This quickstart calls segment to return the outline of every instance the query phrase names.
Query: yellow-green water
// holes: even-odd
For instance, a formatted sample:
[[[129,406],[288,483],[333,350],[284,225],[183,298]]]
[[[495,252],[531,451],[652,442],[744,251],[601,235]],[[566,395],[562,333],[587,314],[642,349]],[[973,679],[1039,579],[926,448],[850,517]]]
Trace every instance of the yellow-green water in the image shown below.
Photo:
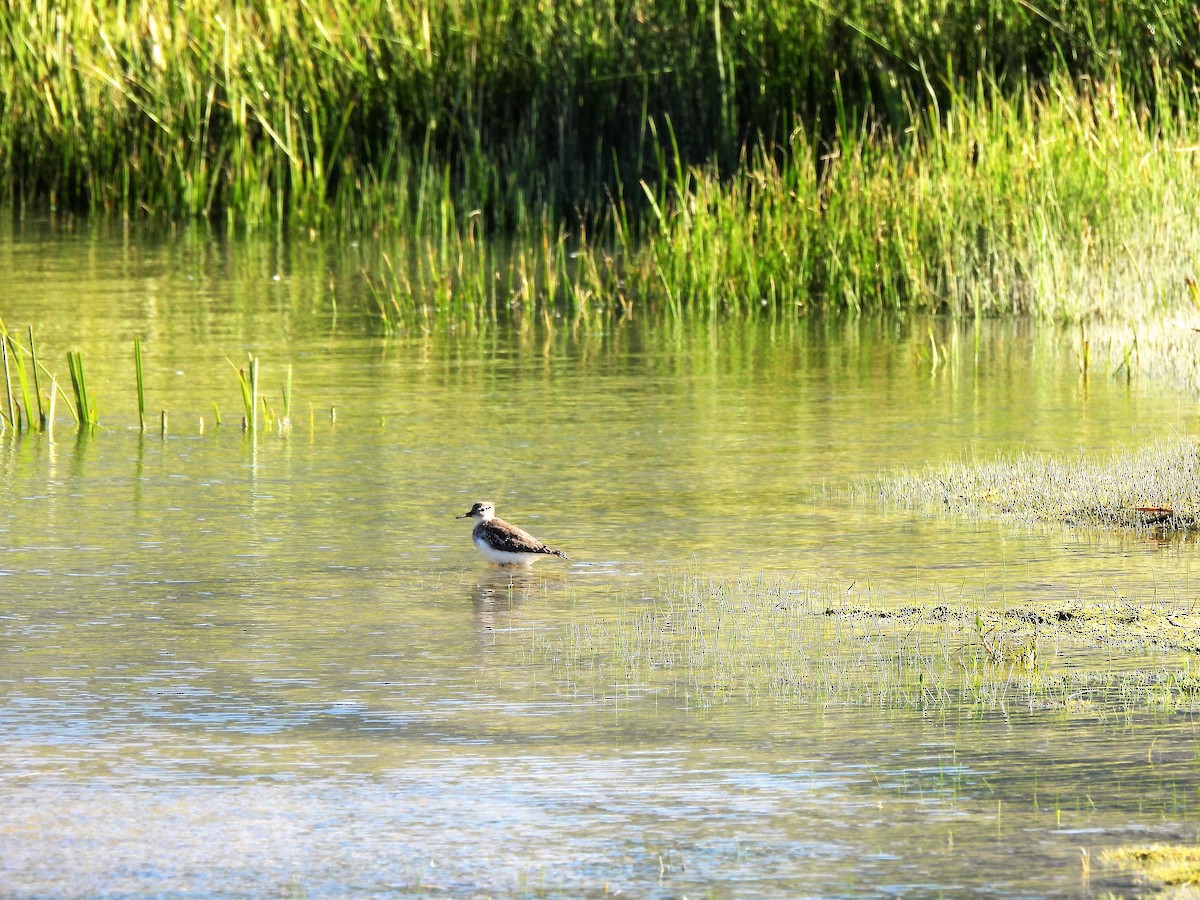
[[[1015,325],[817,323],[676,326],[643,322],[449,328],[380,336],[362,312],[359,248],[230,244],[203,236],[79,232],[32,223],[0,230],[0,315],[13,332],[32,324],[43,358],[65,380],[65,350],[80,348],[99,402],[100,432],[78,439],[60,406],[55,434],[0,437],[0,887],[5,896],[526,896],[847,896],[957,894],[1082,895],[1130,889],[1130,877],[1080,860],[1121,842],[1196,838],[1200,750],[1190,713],[1099,707],[916,708],[790,700],[767,692],[699,702],[686,677],[649,679],[624,671],[619,653],[562,656],[588,628],[616,634],[648,604],[670,601],[680,578],[772,577],[919,604],[941,597],[1002,603],[1078,597],[1191,602],[1194,544],[932,520],[849,501],[836,488],[891,468],[1016,448],[1070,452],[1136,445],[1195,426],[1191,400],[1164,384],[1127,384],[1099,360],[1085,379],[1064,336]],[[453,519],[478,498],[572,556],[515,576],[488,566],[470,544],[470,523]],[[277,413],[287,364],[294,366],[292,431],[242,434],[236,372],[250,351],[262,359],[262,390]],[[143,336],[153,430],[137,432],[131,339]],[[928,352],[930,330],[947,358],[935,366]]]

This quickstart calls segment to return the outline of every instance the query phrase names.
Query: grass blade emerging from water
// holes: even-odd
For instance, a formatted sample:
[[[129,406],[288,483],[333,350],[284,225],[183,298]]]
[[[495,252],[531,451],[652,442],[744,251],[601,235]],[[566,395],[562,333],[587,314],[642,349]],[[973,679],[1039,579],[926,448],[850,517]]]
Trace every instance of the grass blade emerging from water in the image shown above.
[[[238,375],[239,385],[243,402],[243,430],[247,430],[253,433],[257,433],[258,363],[258,359],[250,354],[248,370],[239,368],[228,360],[229,364],[234,368]]]
[[[28,331],[34,394],[38,410],[37,430],[45,430],[47,426],[47,418],[40,389],[40,381],[38,373],[38,361],[32,326],[29,326]]]
[[[134,341],[134,349],[137,395],[140,430],[144,432],[146,428],[144,382],[141,336],[135,336]]]
[[[9,361],[9,346],[7,338],[7,333],[2,331],[2,325],[0,325],[0,355],[3,359],[5,395],[7,402],[7,414],[0,410],[0,416],[4,416],[7,425],[15,430],[19,429],[19,422],[16,418],[17,414],[12,389]]]
[[[32,417],[32,402],[30,394],[29,383],[24,359],[22,355],[22,348],[12,335],[6,334],[5,339],[8,344],[22,399],[23,405],[14,413],[17,430],[21,431],[21,409],[24,410],[25,429],[36,427]]]
[[[292,394],[293,365],[289,362],[287,369],[286,380],[283,387],[283,421],[290,425],[290,414]]]
[[[1200,651],[1200,616],[1189,597],[1141,601],[1126,597],[1033,602],[1016,607],[998,606],[983,593],[948,602],[940,591],[928,598],[909,596],[898,602],[873,589],[842,588],[823,579],[714,578],[686,575],[664,580],[653,595],[616,608],[613,615],[578,619],[533,643],[532,653],[551,662],[575,690],[607,696],[627,690],[665,695],[699,708],[735,701],[773,701],[921,709],[1024,707],[1088,712],[1115,702],[1129,708],[1196,708],[1200,701],[1200,683],[1189,668],[1190,655]],[[1095,648],[1159,655],[1159,661],[1134,671],[1096,667]]]
[[[69,351],[67,356],[76,403],[79,414],[79,429],[94,428],[97,423],[97,415],[94,397],[88,393],[81,353],[77,351]]]

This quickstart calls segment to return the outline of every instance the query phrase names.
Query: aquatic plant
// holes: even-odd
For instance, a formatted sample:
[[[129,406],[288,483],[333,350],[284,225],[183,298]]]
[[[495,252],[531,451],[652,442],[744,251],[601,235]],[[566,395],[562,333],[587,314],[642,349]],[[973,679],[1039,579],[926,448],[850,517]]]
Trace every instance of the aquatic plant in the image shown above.
[[[32,326],[28,328],[29,352],[31,360],[31,371],[33,383],[33,395],[36,401],[38,412],[36,422],[36,429],[44,431],[47,427],[47,418],[44,406],[38,370],[39,366]]]
[[[283,417],[282,422],[286,427],[290,427],[291,415],[293,364],[288,363],[286,379],[282,388],[283,410]]]
[[[1070,458],[1028,453],[999,457],[990,461],[968,461],[932,466],[916,472],[901,472],[855,486],[853,493],[864,498],[875,496],[886,506],[928,510],[937,514],[982,518],[999,518],[1027,523],[1050,522],[1082,527],[1131,529],[1162,534],[1200,529],[1200,445],[1193,437],[1156,442],[1148,447],[1118,450],[1104,457],[1081,454]]]
[[[52,429],[56,401],[59,395],[66,397],[54,374],[48,371],[38,356],[32,328],[28,329],[29,348],[24,347],[0,320],[0,353],[2,357],[4,374],[4,395],[7,405],[7,413],[0,408],[0,423],[18,433],[25,430],[43,431]],[[50,378],[50,393],[43,398],[39,372]],[[14,397],[12,377],[15,373],[21,402]],[[79,423],[79,416],[67,401],[67,407],[75,421]],[[25,360],[26,355],[29,359],[28,369]],[[32,414],[36,405],[37,415]],[[29,385],[32,380],[32,393]]]
[[[560,632],[535,636],[529,652],[554,666],[558,677],[578,691],[657,693],[700,707],[731,701],[791,701],[891,707],[990,709],[1009,705],[1070,710],[1113,708],[1197,708],[1200,694],[1181,690],[1179,657],[1200,651],[1196,636],[1200,618],[1186,596],[1174,602],[1103,598],[1003,607],[981,597],[891,599],[871,590],[844,589],[826,582],[764,578],[716,579],[685,575],[665,580],[654,594],[617,607],[612,616],[578,619]],[[1081,662],[1100,646],[1160,654],[1164,665],[1132,671],[1103,671]]]
[[[5,364],[6,368],[6,384],[10,413],[10,422],[15,430],[22,431],[22,417],[26,428],[36,427],[32,414],[33,403],[31,399],[28,376],[21,345],[5,330],[3,337],[6,348]],[[16,374],[20,392],[21,404],[14,403],[9,367],[11,362],[11,372]]]
[[[95,395],[88,392],[82,357],[80,351],[68,351],[67,359],[78,412],[78,425],[81,430],[94,428],[98,422]]]
[[[134,338],[134,350],[139,426],[142,431],[146,431],[144,381],[141,336]],[[166,432],[166,413],[164,409],[163,413],[162,432]]]
[[[632,222],[619,198],[599,231],[571,235],[549,221],[529,225],[509,241],[450,229],[433,242],[379,239],[380,249],[363,275],[385,330],[420,327],[448,319],[478,327],[500,315],[586,317],[651,310],[704,316],[787,315],[819,310],[857,313],[931,311],[969,315],[1026,314],[1059,321],[1154,322],[1181,306],[1197,318],[1186,287],[1200,257],[1200,227],[1189,211],[1200,186],[1198,154],[1187,152],[1200,109],[1189,95],[1164,96],[1161,107],[1140,108],[1118,81],[1079,88],[1065,80],[1012,101],[983,87],[958,93],[904,136],[863,129],[836,132],[833,145],[812,130],[797,127],[785,144],[750,146],[732,172],[710,165],[690,167],[671,151],[660,155],[660,175],[641,184],[651,213],[645,226]],[[1097,356],[1092,337],[1080,363],[1094,369]],[[1142,354],[1129,363],[1154,362]]]
[[[257,358],[250,354],[248,361],[248,370],[239,368],[231,361],[227,360],[237,373],[243,402],[243,430],[247,430],[254,434],[258,429],[258,378],[259,364]]]
[[[280,226],[307,235],[331,228],[379,238],[379,257],[363,270],[385,331],[456,321],[480,328],[500,315],[575,319],[657,308],[673,313],[793,315],[804,310],[938,310],[970,315],[1021,313],[1071,320],[1097,315],[1144,316],[1175,304],[1195,281],[1200,239],[1192,208],[1197,191],[1197,23],[1188,4],[1127,4],[1102,12],[1085,0],[1063,0],[1051,14],[992,0],[971,4],[853,2],[838,8],[764,0],[736,7],[720,2],[702,16],[685,3],[550,5],[455,0],[432,8],[340,1],[228,9],[219,17],[201,3],[146,0],[110,7],[75,0],[7,18],[1,31],[0,78],[11,87],[0,100],[0,192],[18,205],[42,203],[120,215],[218,218],[233,227]]]

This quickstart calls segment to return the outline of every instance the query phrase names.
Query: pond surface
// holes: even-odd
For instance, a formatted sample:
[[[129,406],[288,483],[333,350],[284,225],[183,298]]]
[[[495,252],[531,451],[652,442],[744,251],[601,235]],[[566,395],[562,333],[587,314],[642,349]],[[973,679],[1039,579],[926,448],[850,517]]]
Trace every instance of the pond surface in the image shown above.
[[[0,436],[0,889],[4,896],[760,896],[1091,895],[1134,890],[1132,876],[1099,864],[1100,851],[1123,843],[1196,840],[1200,757],[1195,718],[1187,712],[1090,706],[1081,712],[1016,703],[983,710],[793,701],[768,693],[701,702],[686,683],[626,679],[618,646],[606,660],[555,657],[582,628],[620,629],[647,603],[669,599],[680,579],[774,578],[922,604],[942,596],[995,604],[1075,597],[1191,603],[1196,544],[898,515],[846,497],[844,486],[895,468],[1023,449],[1070,454],[1133,447],[1194,429],[1194,401],[1164,384],[1128,383],[1103,360],[1081,375],[1072,336],[1010,323],[804,321],[710,326],[652,322],[444,325],[386,336],[372,323],[359,269],[372,263],[364,248],[229,242],[198,234],[128,234],[30,222],[0,227],[0,316],[14,334],[31,325],[46,367],[67,381],[66,350],[81,349],[100,412],[100,430],[79,437],[61,403],[54,433]],[[473,548],[463,512],[478,498],[571,556],[516,573],[489,567]],[[292,366],[291,430],[243,434],[237,373],[250,353],[261,359],[261,389],[275,416]],[[152,430],[137,430],[132,338],[143,337]],[[1188,661],[1149,657],[1170,672]]]

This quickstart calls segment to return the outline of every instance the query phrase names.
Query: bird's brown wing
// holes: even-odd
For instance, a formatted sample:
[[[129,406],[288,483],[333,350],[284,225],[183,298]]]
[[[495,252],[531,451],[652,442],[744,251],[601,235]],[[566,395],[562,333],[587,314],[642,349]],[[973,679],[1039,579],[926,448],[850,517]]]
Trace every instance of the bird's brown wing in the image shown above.
[[[496,550],[514,553],[541,553],[566,557],[562,551],[553,549],[524,530],[505,521],[494,517],[488,524],[488,536],[489,542]]]

